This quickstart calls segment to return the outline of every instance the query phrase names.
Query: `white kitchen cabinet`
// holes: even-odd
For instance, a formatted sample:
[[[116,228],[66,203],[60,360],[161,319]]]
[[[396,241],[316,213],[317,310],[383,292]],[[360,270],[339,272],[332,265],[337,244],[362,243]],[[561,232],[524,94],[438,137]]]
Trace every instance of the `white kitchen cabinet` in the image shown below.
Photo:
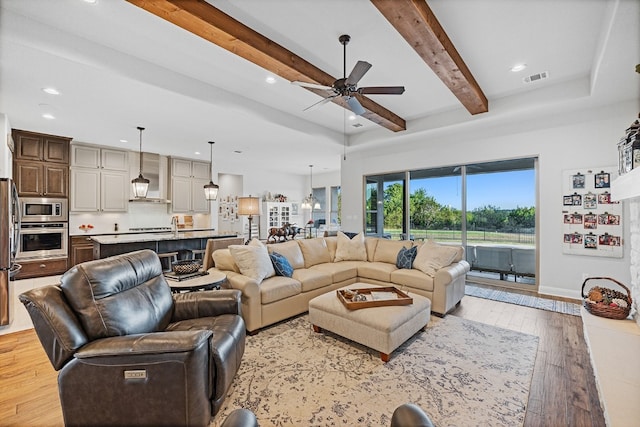
[[[261,225],[260,230],[260,238],[265,240],[268,236],[269,229],[274,227],[278,228],[282,227],[285,223],[291,223],[292,203],[288,202],[263,202],[262,213],[260,217],[260,221]]]
[[[210,207],[210,202],[205,198],[204,191],[204,186],[209,183],[210,163],[177,158],[171,158],[170,167],[171,165],[171,211],[174,213],[209,213]]]
[[[70,212],[126,212],[128,208],[129,184],[129,168],[128,151],[76,144],[72,144],[71,155],[70,182]]]

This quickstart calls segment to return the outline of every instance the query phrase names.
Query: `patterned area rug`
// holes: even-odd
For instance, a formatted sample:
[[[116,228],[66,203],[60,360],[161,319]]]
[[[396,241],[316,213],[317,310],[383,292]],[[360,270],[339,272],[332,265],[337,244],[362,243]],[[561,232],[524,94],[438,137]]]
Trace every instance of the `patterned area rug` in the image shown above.
[[[517,426],[523,423],[538,342],[537,337],[466,320],[450,315],[442,319],[433,317],[425,330],[418,333],[392,353],[390,361],[386,364],[381,361],[377,352],[328,332],[313,333],[306,314],[247,337],[245,354],[240,368],[223,406],[211,425],[218,426],[232,410],[242,407],[252,410],[258,418],[260,426],[388,426],[394,409],[402,403],[413,402],[423,408],[437,426]]]
[[[466,285],[465,294],[476,297],[514,304],[524,306],[567,314],[580,316],[580,305],[574,303],[559,301],[543,298],[530,296],[506,291],[474,286],[467,283]]]

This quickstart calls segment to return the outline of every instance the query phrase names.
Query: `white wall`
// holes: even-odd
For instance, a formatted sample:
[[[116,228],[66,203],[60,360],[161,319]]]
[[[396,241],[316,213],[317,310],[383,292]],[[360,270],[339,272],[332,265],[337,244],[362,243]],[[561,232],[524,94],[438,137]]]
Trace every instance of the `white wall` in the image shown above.
[[[8,146],[8,142],[11,137],[11,129],[8,117],[4,114],[0,113],[0,177],[5,178],[12,178],[12,154]]]
[[[522,122],[523,131],[512,127],[490,129],[471,126],[458,127],[455,133],[451,132],[429,137],[412,136],[403,145],[388,144],[386,148],[371,149],[350,153],[342,164],[341,179],[343,202],[343,229],[354,231],[362,230],[363,194],[363,176],[370,174],[534,156],[539,157],[539,200],[537,212],[539,216],[539,293],[579,298],[583,274],[613,277],[625,283],[630,283],[629,260],[629,247],[625,247],[623,259],[616,259],[562,254],[562,173],[563,169],[617,166],[617,142],[638,113],[638,103],[630,102],[613,106],[569,113],[562,117],[551,115],[534,124]],[[629,242],[629,209],[626,205],[624,216],[624,243]]]

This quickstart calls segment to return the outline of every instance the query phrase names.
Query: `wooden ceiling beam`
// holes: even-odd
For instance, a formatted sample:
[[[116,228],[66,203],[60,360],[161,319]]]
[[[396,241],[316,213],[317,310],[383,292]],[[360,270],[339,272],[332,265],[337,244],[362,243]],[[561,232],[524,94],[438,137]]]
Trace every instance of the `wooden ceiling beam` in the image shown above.
[[[370,0],[374,5],[405,39],[459,100],[471,114],[483,113],[488,111],[488,101],[482,90],[425,0]]]
[[[289,81],[300,81],[331,86],[336,79],[307,61],[216,8],[204,0],[126,0],[131,3],[196,35],[201,37]],[[359,97],[362,105],[368,111],[362,116],[394,132],[406,130],[405,120],[366,97]],[[347,108],[346,104],[341,97],[335,97],[332,102]],[[326,98],[326,92],[305,88]]]

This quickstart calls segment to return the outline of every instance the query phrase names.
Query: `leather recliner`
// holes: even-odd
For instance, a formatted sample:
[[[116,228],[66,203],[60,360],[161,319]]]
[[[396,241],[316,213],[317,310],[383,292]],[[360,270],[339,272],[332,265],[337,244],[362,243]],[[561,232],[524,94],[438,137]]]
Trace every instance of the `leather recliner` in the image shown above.
[[[54,368],[59,371],[58,380],[60,398],[65,425],[135,426],[206,426],[221,406],[242,359],[246,334],[244,321],[240,315],[240,291],[226,290],[173,294],[162,273],[162,267],[156,253],[148,249],[76,265],[63,275],[59,286],[48,286],[23,293],[20,298],[30,314],[37,334]]]

